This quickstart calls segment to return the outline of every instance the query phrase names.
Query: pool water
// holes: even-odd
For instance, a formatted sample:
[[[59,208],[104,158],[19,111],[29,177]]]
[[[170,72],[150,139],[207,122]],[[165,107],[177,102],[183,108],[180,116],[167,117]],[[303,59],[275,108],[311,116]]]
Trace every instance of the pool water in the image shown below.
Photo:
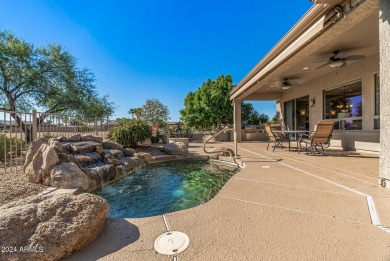
[[[185,209],[193,207],[206,202],[213,198],[222,187],[237,170],[233,168],[228,168],[224,165],[214,164],[204,161],[175,161],[160,163],[145,167],[137,171],[132,175],[127,177],[96,192],[96,194],[106,199],[110,205],[109,217],[130,217],[135,218],[153,216]]]

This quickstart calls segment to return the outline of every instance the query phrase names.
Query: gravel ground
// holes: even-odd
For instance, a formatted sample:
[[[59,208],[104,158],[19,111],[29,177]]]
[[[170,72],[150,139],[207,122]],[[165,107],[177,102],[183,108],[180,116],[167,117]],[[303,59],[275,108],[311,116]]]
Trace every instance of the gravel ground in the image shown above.
[[[13,173],[0,174],[0,206],[10,202],[30,196],[39,193],[47,188],[45,185],[29,183],[26,178],[22,174],[20,170],[19,172]]]

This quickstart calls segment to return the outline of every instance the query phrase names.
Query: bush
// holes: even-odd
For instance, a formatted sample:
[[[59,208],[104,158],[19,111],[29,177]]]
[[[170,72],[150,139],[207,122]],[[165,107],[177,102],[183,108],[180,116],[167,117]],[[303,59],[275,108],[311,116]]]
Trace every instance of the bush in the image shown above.
[[[158,130],[157,133],[156,137],[151,136],[151,141],[154,143],[158,143],[160,139],[160,133]]]
[[[22,149],[26,146],[26,142],[22,140],[15,137],[11,138],[9,138],[3,134],[0,134],[0,160],[1,162],[5,162],[5,160],[9,161],[10,159],[15,157],[21,154]]]
[[[151,126],[146,122],[142,120],[134,119],[124,119],[126,118],[117,120],[117,124],[111,129],[108,135],[108,138],[112,139],[118,143],[123,145],[125,147],[136,147],[136,142],[141,142],[147,138],[151,138]]]

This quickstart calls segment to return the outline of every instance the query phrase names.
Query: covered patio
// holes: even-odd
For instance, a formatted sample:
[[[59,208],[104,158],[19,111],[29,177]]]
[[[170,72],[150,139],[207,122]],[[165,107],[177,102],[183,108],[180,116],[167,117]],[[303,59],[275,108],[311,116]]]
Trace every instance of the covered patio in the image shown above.
[[[315,124],[322,120],[336,121],[331,143],[332,147],[351,151],[360,150],[381,153],[380,166],[380,179],[389,179],[390,175],[389,170],[390,162],[388,141],[390,133],[388,108],[390,76],[389,72],[390,54],[390,3],[385,0],[374,0],[370,1],[360,0],[351,1],[325,0],[317,0],[315,4],[254,68],[246,75],[231,93],[231,99],[234,104],[234,112],[235,128],[238,133],[236,141],[240,142],[241,120],[241,101],[259,101],[272,100],[276,101],[277,120],[287,130],[313,130]]]

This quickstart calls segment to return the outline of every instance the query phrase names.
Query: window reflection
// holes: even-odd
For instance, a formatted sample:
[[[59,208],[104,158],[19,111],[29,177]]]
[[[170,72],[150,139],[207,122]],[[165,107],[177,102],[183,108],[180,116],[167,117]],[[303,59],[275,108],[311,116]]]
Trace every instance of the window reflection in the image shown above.
[[[354,118],[358,118],[362,116],[362,86],[361,81],[352,83],[339,87],[330,89],[324,91],[324,119],[335,119]],[[346,130],[362,130],[362,119],[347,119],[345,120],[340,120],[336,125],[335,129]]]

